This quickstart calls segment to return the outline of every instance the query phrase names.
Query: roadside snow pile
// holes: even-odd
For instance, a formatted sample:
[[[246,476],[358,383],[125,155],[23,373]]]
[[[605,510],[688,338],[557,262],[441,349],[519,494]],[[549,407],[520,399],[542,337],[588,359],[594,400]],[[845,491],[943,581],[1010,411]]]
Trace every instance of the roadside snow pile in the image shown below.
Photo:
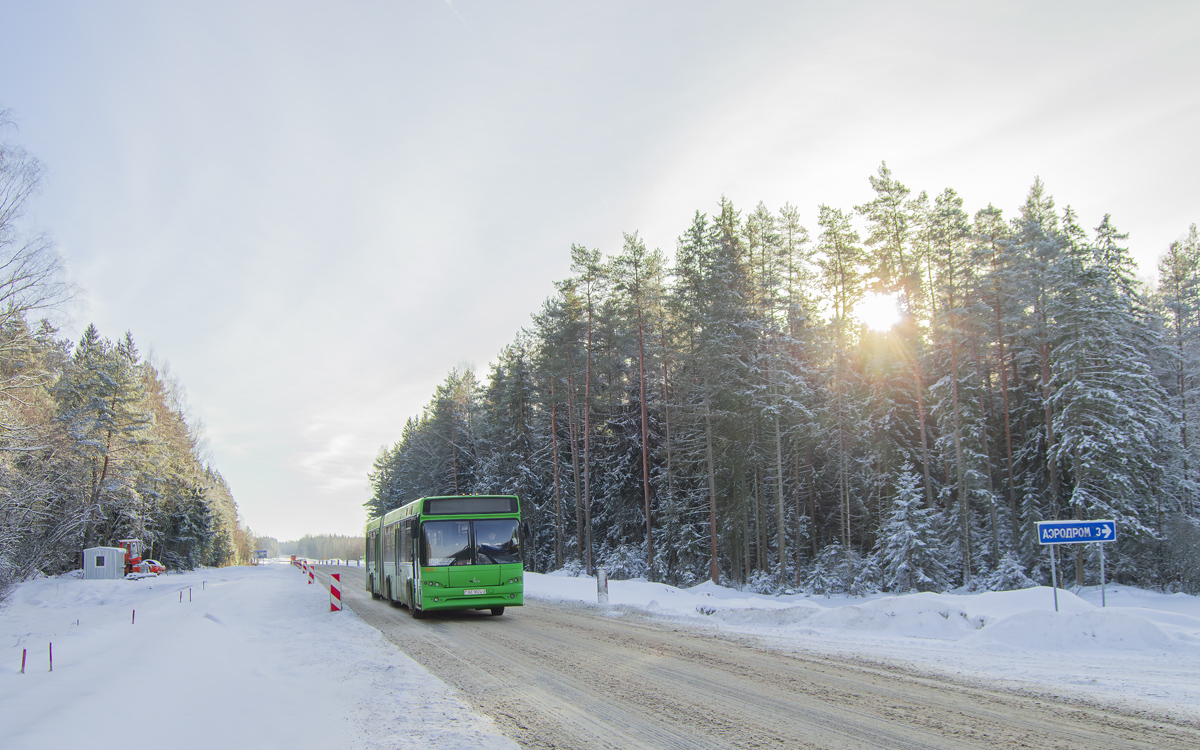
[[[1158,626],[1144,618],[1119,611],[1096,610],[1055,615],[1055,612],[1022,612],[1008,617],[965,641],[965,645],[1002,650],[1025,650],[1034,649],[1058,652],[1093,652],[1097,650],[1110,650],[1164,653],[1187,650],[1183,645],[1164,633]]]
[[[639,580],[608,581],[612,616],[620,616],[631,608],[659,616],[711,625],[720,629],[760,636],[787,648],[885,659],[983,679],[1007,681],[1029,688],[1117,701],[1132,699],[1200,717],[1200,682],[1194,677],[1200,661],[1200,598],[1181,594],[1163,594],[1115,585],[1107,586],[1107,607],[1102,608],[1100,587],[1085,588],[1079,595],[1059,589],[1059,612],[1054,611],[1054,593],[1049,587],[961,595],[945,594],[874,595],[860,598],[756,595],[706,582],[685,590]],[[596,602],[596,580],[557,574],[526,574],[526,597]]]
[[[450,694],[445,686],[349,611],[329,613],[327,588],[307,585],[290,565],[226,568],[135,580],[97,581],[65,577],[20,583],[0,613],[0,724],[5,750],[86,746],[101,740],[127,744],[131,737],[175,748],[250,747],[423,748],[512,748],[516,746]],[[22,648],[27,650],[26,674],[19,674]],[[49,646],[53,643],[53,672],[49,672]]]

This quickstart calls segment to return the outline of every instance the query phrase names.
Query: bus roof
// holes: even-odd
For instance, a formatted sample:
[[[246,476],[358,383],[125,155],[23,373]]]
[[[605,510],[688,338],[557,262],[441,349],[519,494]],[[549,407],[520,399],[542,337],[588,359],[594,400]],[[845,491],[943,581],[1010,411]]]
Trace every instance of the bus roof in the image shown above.
[[[520,501],[516,495],[444,495],[424,497],[410,502],[368,522],[367,531],[375,530],[395,523],[408,516],[429,513],[428,501],[447,501],[440,511],[434,510],[432,515],[474,515],[478,513],[520,513]],[[511,500],[516,509],[498,510],[476,510],[453,508],[453,501],[468,501],[472,499],[486,500],[493,499]]]

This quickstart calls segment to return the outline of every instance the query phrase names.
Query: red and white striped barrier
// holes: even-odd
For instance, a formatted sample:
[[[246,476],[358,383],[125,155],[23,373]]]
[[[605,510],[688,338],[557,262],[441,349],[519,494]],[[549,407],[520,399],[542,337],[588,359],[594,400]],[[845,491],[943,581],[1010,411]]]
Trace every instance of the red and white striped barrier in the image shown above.
[[[330,574],[331,579],[330,584],[330,612],[341,612],[340,576],[341,575],[337,573]]]
[[[307,570],[309,579],[308,582],[309,584],[313,584],[315,575],[314,571],[314,567],[309,563]]]

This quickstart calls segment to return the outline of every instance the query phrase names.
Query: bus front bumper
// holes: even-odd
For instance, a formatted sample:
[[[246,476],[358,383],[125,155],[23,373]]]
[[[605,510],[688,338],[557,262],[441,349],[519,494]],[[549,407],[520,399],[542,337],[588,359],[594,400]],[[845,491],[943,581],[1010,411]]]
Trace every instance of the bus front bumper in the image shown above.
[[[421,602],[421,609],[425,611],[460,609],[484,609],[502,606],[523,606],[523,587],[519,585],[501,585],[499,586],[490,586],[480,589],[467,589],[443,587],[424,587]],[[482,589],[483,593],[465,593]]]

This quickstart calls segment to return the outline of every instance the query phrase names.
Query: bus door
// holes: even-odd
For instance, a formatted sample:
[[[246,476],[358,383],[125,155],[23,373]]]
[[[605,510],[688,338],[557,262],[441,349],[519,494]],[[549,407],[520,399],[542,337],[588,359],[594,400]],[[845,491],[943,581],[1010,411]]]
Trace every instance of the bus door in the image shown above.
[[[412,556],[414,562],[412,588],[413,597],[412,606],[420,607],[423,591],[423,564],[424,530],[419,518],[414,518],[411,532]]]
[[[384,583],[384,597],[390,600],[399,600],[399,594],[395,575],[396,569],[396,540],[399,523],[382,528],[383,542],[383,570],[381,574],[381,579]]]
[[[376,594],[382,594],[384,590],[382,578],[382,557],[381,540],[382,527],[373,534],[374,540],[372,555],[374,562],[374,585]]]
[[[364,556],[364,563],[366,567],[366,575],[367,589],[372,593],[377,593],[374,584],[375,558],[374,551],[376,531],[372,530],[366,533]]]
[[[399,557],[397,565],[397,577],[399,581],[398,597],[409,606],[414,606],[408,591],[415,590],[413,555],[416,546],[413,538],[416,525],[416,517],[410,517],[401,524],[399,532]]]

